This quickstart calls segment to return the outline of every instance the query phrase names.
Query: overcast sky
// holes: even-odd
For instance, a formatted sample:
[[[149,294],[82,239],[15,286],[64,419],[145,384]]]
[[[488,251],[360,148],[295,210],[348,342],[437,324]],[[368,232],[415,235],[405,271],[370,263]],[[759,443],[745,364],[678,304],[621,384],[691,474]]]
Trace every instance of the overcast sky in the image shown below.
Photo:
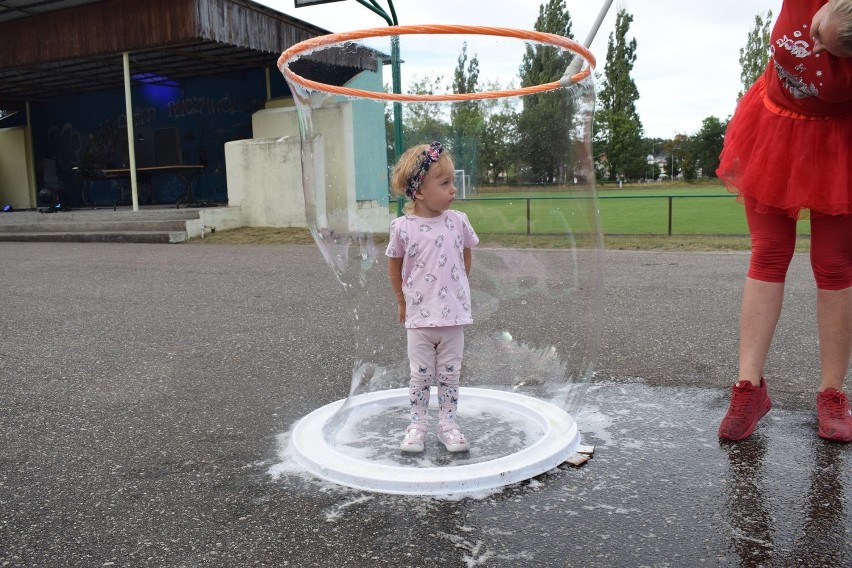
[[[616,9],[623,8],[634,17],[627,37],[637,40],[637,58],[632,75],[640,94],[637,109],[647,137],[670,138],[679,133],[692,134],[698,131],[704,118],[712,115],[724,121],[733,113],[740,88],[739,50],[745,46],[749,31],[753,29],[755,15],[772,10],[774,19],[780,8],[781,0],[615,0],[591,47],[592,52],[598,60],[598,70],[603,71],[607,41],[614,29]],[[533,29],[540,7],[546,0],[395,0],[394,5],[400,24],[458,24]],[[263,0],[259,2],[286,14],[334,32],[386,26],[385,20],[354,0],[349,0],[295,9],[293,0]],[[603,4],[603,0],[567,0],[574,37],[579,43],[584,41]],[[387,0],[375,0],[386,9]]]

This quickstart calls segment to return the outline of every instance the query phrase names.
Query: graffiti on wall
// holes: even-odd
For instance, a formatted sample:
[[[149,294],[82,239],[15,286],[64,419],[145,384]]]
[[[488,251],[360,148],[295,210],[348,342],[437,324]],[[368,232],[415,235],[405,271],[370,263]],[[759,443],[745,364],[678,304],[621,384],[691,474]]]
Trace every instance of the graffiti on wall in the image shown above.
[[[56,126],[51,126],[48,130],[47,136],[48,142],[48,150],[47,154],[48,158],[55,160],[58,166],[63,169],[69,169],[80,164],[82,147],[82,139],[80,133],[74,130],[70,123],[66,123],[60,127]]]
[[[263,106],[263,100],[246,100],[226,95],[222,97],[186,97],[167,103],[168,118],[183,118],[195,115],[216,115],[240,113],[245,114],[250,114]]]
[[[176,131],[182,164],[206,166],[196,179],[196,191],[211,201],[227,201],[224,143],[252,137],[251,115],[265,105],[263,71],[253,74],[247,74],[239,79],[201,78],[183,80],[179,89],[172,86],[167,91],[151,85],[133,89],[133,122],[136,139],[143,132]],[[80,95],[59,101],[43,103],[34,117],[36,155],[56,161],[58,175],[71,194],[82,195],[81,182],[78,175],[80,171],[126,167],[128,146],[124,97],[116,93],[94,93]],[[183,194],[183,188],[168,176],[154,180],[154,202],[173,202]],[[138,162],[142,144],[135,142]]]

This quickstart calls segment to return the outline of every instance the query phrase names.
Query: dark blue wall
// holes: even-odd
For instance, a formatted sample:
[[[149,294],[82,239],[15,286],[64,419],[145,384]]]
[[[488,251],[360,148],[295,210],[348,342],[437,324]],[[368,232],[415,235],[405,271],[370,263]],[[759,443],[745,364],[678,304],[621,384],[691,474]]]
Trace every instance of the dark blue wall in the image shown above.
[[[228,141],[251,138],[251,115],[263,107],[266,96],[265,72],[260,69],[243,73],[238,77],[210,77],[162,82],[163,78],[149,78],[162,83],[133,86],[132,93],[134,131],[138,136],[175,129],[182,164],[206,166],[193,180],[193,198],[207,202],[225,203],[227,198],[224,145]],[[71,206],[111,205],[118,199],[130,201],[129,180],[104,179],[84,183],[74,168],[87,169],[123,168],[127,166],[125,103],[123,91],[84,94],[31,106],[34,147],[39,188],[47,187],[60,190],[62,202]],[[150,190],[140,182],[140,203],[175,203],[185,196],[185,184],[173,174],[155,174],[150,177]],[[286,83],[275,70],[272,75],[272,97],[288,95]],[[137,144],[137,167],[160,149],[152,149],[150,143]]]
[[[26,115],[25,111],[21,110],[13,113],[0,121],[0,129],[5,128],[24,126],[26,125]]]

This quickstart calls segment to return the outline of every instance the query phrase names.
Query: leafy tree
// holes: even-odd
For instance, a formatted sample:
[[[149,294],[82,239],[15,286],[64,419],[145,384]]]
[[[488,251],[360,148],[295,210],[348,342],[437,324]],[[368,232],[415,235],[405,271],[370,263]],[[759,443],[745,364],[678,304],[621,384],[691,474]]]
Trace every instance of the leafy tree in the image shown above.
[[[409,146],[417,144],[428,143],[434,140],[448,140],[450,129],[448,124],[435,114],[429,103],[411,103],[403,106],[403,138]],[[442,76],[427,76],[421,78],[413,77],[410,83],[409,92],[416,94],[434,94],[438,92],[445,92]]]
[[[635,38],[627,41],[627,34],[633,18],[622,8],[617,15],[615,30],[609,37],[603,84],[598,96],[599,108],[595,116],[595,145],[604,169],[610,179],[638,178],[644,177],[647,165],[642,143],[643,128],[634,104],[639,98],[638,90],[630,74],[636,59],[637,44]]]
[[[697,178],[698,170],[695,148],[695,138],[685,134],[676,134],[674,141],[679,166],[684,180],[693,181]]]
[[[462,46],[462,51],[458,58],[458,64],[454,72],[452,88],[454,93],[470,93],[475,92],[478,85],[479,69],[478,59],[475,54],[468,63],[467,44],[465,41]]]
[[[563,89],[524,97],[522,109],[518,118],[518,158],[523,161],[533,181],[552,182],[563,180],[571,173],[566,170],[570,167],[571,141],[570,133],[575,112],[573,102]],[[571,56],[560,49],[550,46],[528,44],[519,71],[521,86],[526,87],[555,81],[561,78],[570,62]],[[571,19],[564,0],[548,0],[547,5],[540,5],[539,14],[534,26],[535,30],[572,38]]]
[[[666,162],[666,170],[672,170],[668,172],[672,179],[681,176],[686,180],[694,180],[697,175],[697,170],[693,137],[686,134],[676,134],[674,138],[663,143],[663,151],[669,156]]]
[[[759,14],[755,15],[755,26],[749,33],[746,45],[739,50],[739,61],[741,68],[741,79],[744,89],[738,94],[738,98],[742,96],[760,76],[766,68],[769,56],[771,25],[773,14],[770,9],[764,18]]]
[[[484,118],[480,101],[461,101],[453,104],[450,111],[450,118],[452,130],[452,148],[457,168],[463,169],[470,174],[472,183],[477,184],[479,171],[477,151],[478,143],[484,130]],[[453,93],[472,93],[477,91],[479,72],[479,63],[475,54],[468,62],[467,45],[466,41],[458,58],[458,64],[454,73],[452,87]]]
[[[450,126],[431,110],[428,103],[411,103],[403,106],[403,138],[407,146],[426,143],[436,140],[446,141],[450,132]],[[443,81],[443,77],[439,75],[419,77],[415,75],[409,83],[409,92],[417,94],[433,94],[437,92],[446,92]],[[393,122],[393,105],[385,105],[385,126],[387,145],[387,158],[389,164],[395,164],[397,159],[394,149],[395,136]]]
[[[702,126],[700,130],[693,138],[694,153],[697,167],[701,169],[704,176],[711,177],[716,177],[715,172],[719,164],[719,156],[723,146],[726,124],[722,122],[714,116],[709,116],[703,120]]]
[[[517,167],[518,111],[514,102],[509,98],[483,100],[483,112],[485,116],[485,121],[479,144],[480,170],[480,179],[495,184],[501,176],[507,181],[516,174]],[[502,90],[498,82],[487,86],[486,91],[497,91]]]

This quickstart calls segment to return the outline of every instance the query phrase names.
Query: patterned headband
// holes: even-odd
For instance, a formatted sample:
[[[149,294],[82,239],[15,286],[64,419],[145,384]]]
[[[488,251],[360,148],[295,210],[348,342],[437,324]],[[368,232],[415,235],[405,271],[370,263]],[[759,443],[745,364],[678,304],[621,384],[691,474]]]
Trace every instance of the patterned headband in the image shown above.
[[[421,153],[421,159],[419,167],[413,175],[409,177],[405,192],[408,197],[412,199],[420,187],[426,174],[433,163],[438,161],[439,157],[443,150],[443,145],[439,142],[433,141],[428,148]]]

